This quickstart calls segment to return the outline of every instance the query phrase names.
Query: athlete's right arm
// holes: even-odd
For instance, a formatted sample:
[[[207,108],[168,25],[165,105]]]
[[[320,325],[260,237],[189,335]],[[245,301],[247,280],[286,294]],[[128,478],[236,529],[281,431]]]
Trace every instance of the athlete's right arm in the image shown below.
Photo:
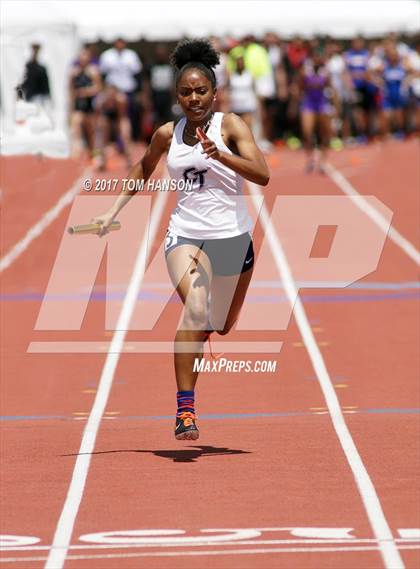
[[[169,122],[157,129],[153,135],[150,143],[140,161],[133,166],[127,177],[129,179],[147,181],[150,177],[155,169],[161,157],[168,149],[173,131],[173,123]],[[119,196],[109,210],[104,214],[96,217],[92,219],[92,223],[99,223],[102,227],[99,236],[105,235],[108,231],[109,226],[121,210],[136,193],[136,190],[122,190]]]

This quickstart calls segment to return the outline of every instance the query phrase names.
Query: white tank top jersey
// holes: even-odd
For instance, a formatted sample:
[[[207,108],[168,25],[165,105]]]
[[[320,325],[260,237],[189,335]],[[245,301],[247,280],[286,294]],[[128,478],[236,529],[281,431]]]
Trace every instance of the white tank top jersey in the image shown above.
[[[232,112],[237,113],[251,113],[257,111],[257,99],[254,86],[254,81],[252,76],[248,71],[244,71],[241,73],[235,73],[230,76],[229,84],[230,106]]]
[[[243,178],[232,170],[218,161],[211,158],[205,159],[200,142],[191,147],[183,142],[183,133],[187,120],[183,117],[175,126],[171,144],[167,158],[167,165],[169,173],[172,179],[177,181],[177,189],[181,180],[193,180],[191,189],[177,190],[178,203],[171,215],[169,223],[169,231],[176,235],[196,239],[220,239],[238,236],[251,230],[253,226],[242,191],[243,183]],[[213,116],[206,134],[216,145],[219,150],[231,154],[231,150],[223,142],[221,131],[223,113],[217,111]]]

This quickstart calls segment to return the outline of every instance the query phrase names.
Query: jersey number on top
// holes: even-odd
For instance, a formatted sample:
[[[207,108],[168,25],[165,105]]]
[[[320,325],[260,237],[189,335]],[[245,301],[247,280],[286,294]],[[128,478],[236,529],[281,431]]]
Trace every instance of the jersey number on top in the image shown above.
[[[201,170],[197,170],[193,167],[190,167],[192,168],[185,169],[183,175],[185,182],[192,181],[193,184],[198,181],[199,183],[199,189],[203,188],[205,178],[204,176],[207,171],[207,169]]]

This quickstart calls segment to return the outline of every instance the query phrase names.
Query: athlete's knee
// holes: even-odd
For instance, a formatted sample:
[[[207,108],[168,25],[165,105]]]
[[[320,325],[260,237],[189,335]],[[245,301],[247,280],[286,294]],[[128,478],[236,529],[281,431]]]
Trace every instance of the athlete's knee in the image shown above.
[[[230,332],[234,325],[236,321],[236,319],[230,322],[226,322],[223,327],[219,327],[221,328],[216,330],[216,331],[219,335],[223,336],[228,334]]]
[[[207,310],[205,304],[202,300],[193,298],[188,300],[185,305],[184,314],[184,325],[187,329],[196,330],[204,330],[206,326],[208,318]]]
[[[226,327],[226,325],[223,329],[217,330],[216,331],[219,335],[223,336],[228,334],[231,329],[231,327]]]

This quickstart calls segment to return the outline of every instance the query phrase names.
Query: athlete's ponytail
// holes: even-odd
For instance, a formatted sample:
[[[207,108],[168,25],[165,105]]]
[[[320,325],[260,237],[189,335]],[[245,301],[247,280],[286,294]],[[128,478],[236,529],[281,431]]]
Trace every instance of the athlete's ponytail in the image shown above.
[[[210,81],[213,88],[216,88],[216,78],[213,69],[220,61],[219,55],[208,40],[202,39],[187,39],[179,42],[172,54],[170,60],[173,66],[179,70],[175,81],[177,85],[184,71],[191,68],[195,68],[201,71]]]

